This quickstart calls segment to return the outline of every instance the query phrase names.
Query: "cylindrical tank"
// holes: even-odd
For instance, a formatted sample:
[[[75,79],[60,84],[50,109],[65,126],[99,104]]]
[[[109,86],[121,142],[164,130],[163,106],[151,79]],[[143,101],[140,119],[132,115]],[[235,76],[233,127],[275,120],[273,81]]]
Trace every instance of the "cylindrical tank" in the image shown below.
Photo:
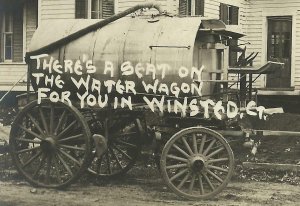
[[[177,83],[179,87],[183,82],[189,85],[195,84],[193,78],[198,80],[198,76],[191,77],[192,67],[196,67],[198,71],[204,65],[206,73],[201,76],[205,79],[211,79],[211,75],[206,70],[216,70],[220,63],[220,58],[217,50],[208,48],[207,45],[214,44],[218,41],[215,34],[211,36],[206,33],[201,33],[200,29],[201,21],[201,17],[187,17],[183,18],[177,17],[159,16],[154,18],[142,16],[139,17],[125,17],[111,23],[97,30],[90,32],[75,40],[54,49],[44,57],[39,57],[40,63],[38,69],[36,57],[32,55],[28,62],[32,85],[36,89],[39,87],[48,87],[41,78],[37,86],[37,78],[33,78],[32,74],[39,73],[44,73],[51,77],[46,63],[52,62],[51,67],[57,67],[59,71],[63,71],[62,74],[56,72],[52,69],[55,75],[60,75],[62,79],[65,83],[62,89],[55,86],[51,90],[62,91],[66,90],[73,91],[78,90],[72,82],[71,78],[78,80],[82,77],[85,80],[89,74],[90,79],[95,79],[103,82],[110,79],[115,81],[120,80],[124,81],[129,80],[135,82],[135,88],[138,93],[145,93],[145,89],[142,83],[150,84],[154,84],[157,78],[160,83],[164,83],[169,86],[173,83]],[[30,51],[34,51],[57,40],[73,33],[87,26],[95,23],[95,20],[77,20],[49,21],[39,26],[32,39],[30,47]],[[124,62],[130,63],[136,71],[139,71],[140,76],[135,74],[127,76],[123,74],[121,68]],[[72,69],[77,62],[83,66],[82,75],[79,75],[67,69],[66,62],[72,62]],[[202,94],[206,95],[212,92],[213,84],[208,83],[202,87]],[[91,62],[96,68],[96,72],[88,73],[86,65],[91,66]],[[185,77],[181,78],[178,73],[186,74],[183,67],[187,68],[189,74]],[[152,71],[155,67],[155,79]],[[164,70],[166,76],[162,75]],[[58,63],[56,66],[52,63]],[[92,83],[90,80],[90,87]]]

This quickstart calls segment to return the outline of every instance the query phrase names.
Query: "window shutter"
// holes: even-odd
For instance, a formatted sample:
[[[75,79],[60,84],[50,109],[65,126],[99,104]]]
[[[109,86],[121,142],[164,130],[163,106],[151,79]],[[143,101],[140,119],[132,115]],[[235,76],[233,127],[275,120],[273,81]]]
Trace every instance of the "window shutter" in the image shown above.
[[[23,11],[22,7],[17,7],[15,11],[14,9],[13,22],[13,62],[23,62]]]
[[[103,0],[102,7],[102,15],[104,19],[112,16],[113,14],[114,16],[114,0]]]
[[[233,6],[232,7],[232,13],[231,20],[232,20],[231,24],[234,25],[238,25],[239,10],[239,7]]]
[[[0,14],[0,62],[3,62],[4,57],[2,56],[4,55],[3,52],[4,51],[3,44],[4,39],[3,41],[3,35],[2,31],[3,32],[2,28],[3,28],[2,24],[3,20],[3,14],[4,13]],[[1,9],[0,7],[0,11],[2,11]]]
[[[87,13],[88,7],[87,9],[88,5],[87,6],[88,2],[87,0],[76,0],[75,3],[75,18],[78,19],[82,18],[86,18],[89,16],[87,15],[88,11]]]
[[[187,15],[190,16],[192,15],[192,5],[191,7],[192,3],[192,0],[188,0],[187,3]]]
[[[195,0],[195,15],[199,15],[204,16],[204,0]]]
[[[228,21],[228,5],[221,3],[220,6],[220,20],[221,20],[226,24],[230,23]]]
[[[187,0],[179,0],[179,15],[186,16],[187,14]]]

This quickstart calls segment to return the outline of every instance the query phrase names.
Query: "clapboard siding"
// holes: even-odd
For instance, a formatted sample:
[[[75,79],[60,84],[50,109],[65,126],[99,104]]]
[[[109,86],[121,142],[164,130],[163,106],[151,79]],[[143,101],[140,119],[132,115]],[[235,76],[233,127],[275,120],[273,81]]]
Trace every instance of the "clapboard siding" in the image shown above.
[[[26,82],[27,74],[26,76],[27,69],[27,65],[25,64],[0,64],[0,87],[0,91],[5,91],[10,90],[13,85],[20,80],[19,85],[18,83],[14,89],[14,91],[25,91],[26,89]]]
[[[178,12],[178,0],[155,0],[152,2],[154,2],[160,5],[163,10],[165,10],[170,13],[177,14]],[[138,4],[147,3],[149,3],[149,1],[145,0],[118,0],[118,4],[117,2],[118,8],[118,12],[121,12]]]
[[[40,8],[41,8],[41,20],[52,19],[74,19],[75,15],[75,0],[42,0]]]
[[[239,7],[239,24],[237,25],[227,25],[227,28],[233,31],[245,33],[247,27],[246,20],[246,15],[248,15],[248,11],[247,10],[249,6],[249,3],[243,0],[205,0],[204,5],[204,17],[214,19],[219,19],[220,15],[220,4],[222,3],[230,5]],[[178,8],[183,7],[185,7],[185,5],[183,5],[181,1],[177,0],[177,4]],[[236,75],[229,75],[229,79],[235,80],[237,79]],[[177,14],[184,15],[183,9],[181,8]],[[257,47],[261,47],[261,42],[256,42],[253,46],[257,43]],[[248,40],[245,38],[241,39],[244,40]]]
[[[37,20],[38,16],[37,15],[38,1],[36,0],[28,0],[26,4],[26,48],[28,48],[32,37],[37,27]]]
[[[246,21],[247,10],[248,8],[248,3],[243,0],[205,0],[204,15],[205,17],[213,19],[219,19],[220,5],[222,3],[230,5],[239,7],[239,24],[237,25],[227,25],[227,28],[234,31],[239,32],[245,33],[247,25],[245,21]],[[237,76],[235,75],[231,75],[231,74],[227,77],[231,80],[237,80]],[[261,42],[256,42],[251,46],[255,46],[255,44],[258,44],[257,47],[261,47]],[[260,78],[257,81],[259,85],[261,81]],[[242,38],[242,40],[249,41],[245,38]]]
[[[239,7],[240,18],[241,18],[241,14],[244,13],[245,6],[244,1],[245,0],[205,0],[205,7],[204,14],[205,16],[210,18],[219,19],[219,9],[220,3],[228,4],[231,5]]]
[[[54,5],[57,7],[55,7],[52,5],[45,5],[41,4],[43,5],[42,10],[46,15],[45,11],[49,10],[49,12],[58,11],[64,10],[67,13],[69,13],[69,11],[67,11],[74,8],[74,5],[72,4],[64,4]]]
[[[259,58],[254,62],[254,66],[259,66],[267,61],[266,56],[266,40],[267,31],[265,27],[266,20],[266,16],[285,15],[293,15],[293,21],[295,21],[292,29],[297,32],[293,39],[294,47],[292,58],[292,73],[294,69],[294,78],[290,80],[294,83],[295,89],[300,89],[300,12],[296,10],[300,8],[300,1],[292,0],[284,0],[286,1],[278,0],[251,0],[251,3],[249,4],[248,13],[246,20],[247,25],[246,30],[247,37],[245,38],[252,44],[247,46],[247,53],[256,52],[260,53]],[[264,82],[261,82],[260,86],[263,86]],[[280,12],[284,10],[285,12]],[[278,12],[274,11],[278,10]]]
[[[295,36],[296,40],[295,41],[296,43],[294,47],[295,57],[295,69],[294,82],[295,90],[300,90],[300,11],[298,10],[297,10],[295,19],[294,20],[296,24],[295,23],[296,28],[291,28],[296,30],[296,34]],[[300,6],[300,2],[296,2],[298,3],[298,9]]]
[[[207,1],[205,1],[204,16],[206,17],[215,19],[219,19],[219,10],[220,2],[210,1],[205,0]]]
[[[118,11],[121,12],[129,8],[138,4],[144,3],[147,1],[143,0],[119,0],[118,3]]]
[[[255,6],[251,4],[248,8],[248,12],[246,17],[246,21],[245,21],[247,25],[245,31],[247,36],[245,38],[249,43],[250,41],[250,45],[247,45],[247,54],[245,55],[248,55],[252,52],[260,52],[253,63],[253,67],[257,67],[261,66],[262,62],[263,44],[262,31],[263,33],[262,23],[261,10],[256,11],[256,8],[252,8]],[[265,77],[263,76],[262,76],[255,82],[254,87],[260,88],[264,87],[264,81]]]
[[[239,31],[248,35],[242,38],[243,41],[248,41],[252,44],[247,45],[247,54],[254,52],[260,52],[254,62],[254,67],[258,67],[266,62],[266,44],[265,40],[266,30],[264,23],[265,23],[266,16],[265,12],[273,11],[273,15],[277,15],[276,10],[280,11],[283,10],[289,11],[283,15],[293,15],[294,26],[293,29],[296,33],[294,37],[294,47],[292,63],[293,63],[294,75],[293,80],[295,88],[300,90],[300,11],[296,11],[300,8],[300,1],[296,0],[212,0],[205,0],[204,16],[208,18],[219,19],[219,9],[220,3],[223,3],[239,7],[239,25],[229,25],[228,28],[234,31]],[[40,11],[40,16],[42,21],[48,19],[73,19],[75,16],[75,0],[41,0]],[[24,65],[20,66],[8,65],[0,65],[1,70],[0,73],[0,90],[3,81],[9,83],[16,81],[17,77],[21,75],[21,68],[25,69]],[[150,2],[146,0],[114,0],[118,2],[112,4],[113,0],[106,0],[107,6],[104,10],[107,14],[107,18],[110,14],[112,9],[116,12],[120,12],[138,4]],[[32,9],[28,9],[36,5],[29,6],[31,2],[38,1],[36,0],[31,0],[27,1],[26,28],[26,46],[28,46],[31,38],[35,30],[36,24],[36,17]],[[165,10],[174,14],[179,14],[179,0],[154,0]],[[22,42],[17,39],[20,42],[16,42],[16,54],[20,61],[20,57],[22,54]],[[264,86],[264,77],[262,76],[256,81],[255,86],[260,87]],[[22,32],[21,30],[17,30],[18,33]]]
[[[249,6],[247,2],[243,0],[205,0],[204,16],[208,18],[217,19],[221,18],[220,17],[220,4],[222,3],[230,5],[239,7],[239,16],[238,25],[227,25],[227,28],[232,31],[245,33],[246,31],[247,24],[246,23],[246,15],[248,14],[247,11]],[[247,40],[244,38],[242,38],[242,40]]]

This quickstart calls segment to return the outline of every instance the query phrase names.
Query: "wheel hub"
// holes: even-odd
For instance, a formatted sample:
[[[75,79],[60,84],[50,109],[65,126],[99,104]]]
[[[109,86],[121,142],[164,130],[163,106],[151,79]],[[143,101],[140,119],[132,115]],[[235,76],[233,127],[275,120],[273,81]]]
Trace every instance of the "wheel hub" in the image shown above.
[[[190,159],[188,164],[189,166],[191,171],[195,173],[199,173],[205,170],[205,159],[203,157],[199,156],[195,156],[191,158]]]
[[[47,153],[49,153],[53,152],[56,148],[56,143],[53,137],[47,137],[46,139],[42,140],[40,145],[42,150]]]

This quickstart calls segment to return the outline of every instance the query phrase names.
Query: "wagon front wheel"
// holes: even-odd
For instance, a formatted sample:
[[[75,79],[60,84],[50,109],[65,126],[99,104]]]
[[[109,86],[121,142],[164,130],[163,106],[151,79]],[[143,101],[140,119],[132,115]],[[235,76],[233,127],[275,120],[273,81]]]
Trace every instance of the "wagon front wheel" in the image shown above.
[[[54,103],[46,99],[39,104],[35,101],[31,102],[20,111],[12,125],[10,136],[10,144],[12,157],[15,165],[18,170],[28,181],[34,185],[51,188],[60,188],[68,185],[80,177],[80,176],[87,168],[91,160],[92,151],[91,146],[91,134],[88,126],[84,118],[77,109],[64,103],[60,102]]]
[[[201,127],[192,127],[180,131],[171,137],[171,138],[166,144],[163,150],[160,163],[161,171],[164,180],[169,188],[178,195],[184,198],[194,200],[205,199],[213,197],[225,188],[233,174],[234,168],[234,157],[230,146],[221,134],[209,129]]]

